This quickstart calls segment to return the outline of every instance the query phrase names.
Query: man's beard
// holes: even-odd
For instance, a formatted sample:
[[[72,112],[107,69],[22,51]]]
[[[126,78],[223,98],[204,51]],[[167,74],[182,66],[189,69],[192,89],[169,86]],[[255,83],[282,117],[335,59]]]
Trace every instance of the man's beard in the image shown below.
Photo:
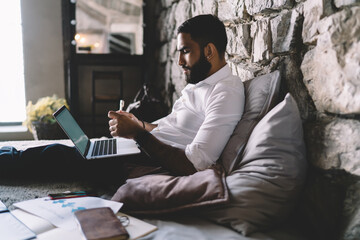
[[[186,82],[189,83],[195,84],[207,78],[209,72],[211,68],[211,63],[208,62],[203,52],[201,52],[200,58],[197,63],[195,63],[193,67],[189,68],[190,72],[189,74],[186,74]]]

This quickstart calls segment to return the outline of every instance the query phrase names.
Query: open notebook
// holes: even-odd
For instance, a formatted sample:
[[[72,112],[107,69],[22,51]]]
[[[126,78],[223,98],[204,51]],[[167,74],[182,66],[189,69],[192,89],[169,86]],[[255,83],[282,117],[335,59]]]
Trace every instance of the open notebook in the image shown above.
[[[69,230],[63,228],[59,228],[55,226],[48,221],[44,219],[25,211],[21,209],[16,209],[10,212],[23,223],[32,231],[36,234],[36,239],[43,240],[75,240],[84,239],[81,231],[79,227],[75,229]],[[129,225],[125,227],[130,236],[129,240],[134,240],[142,237],[152,232],[157,230],[157,227],[153,225],[141,220],[125,214],[119,212],[115,215],[120,216],[128,216],[129,220],[130,220]]]
[[[53,114],[56,120],[67,135],[72,141],[77,149],[80,153],[85,159],[89,159],[106,158],[140,153],[140,151],[136,144],[134,140],[122,138],[115,138],[107,139],[91,140],[89,139],[66,107],[64,105]]]
[[[36,237],[35,233],[13,215],[0,200],[0,239],[25,239],[23,240],[35,239]]]

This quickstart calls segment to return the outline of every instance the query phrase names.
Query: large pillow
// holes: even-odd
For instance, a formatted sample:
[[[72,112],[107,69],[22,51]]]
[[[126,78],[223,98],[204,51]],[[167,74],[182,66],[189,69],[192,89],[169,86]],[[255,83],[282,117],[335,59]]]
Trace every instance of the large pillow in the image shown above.
[[[244,113],[224,149],[219,160],[222,164],[226,172],[228,173],[232,171],[237,162],[252,131],[255,126],[267,112],[277,104],[280,86],[280,73],[277,69],[275,72],[257,77],[251,80],[244,82],[245,90],[245,104]]]
[[[228,193],[225,182],[225,175],[222,167],[218,165],[212,168],[197,172],[194,175],[177,177],[166,175],[154,174],[132,179],[128,179],[126,183],[120,187],[112,198],[113,201],[123,202],[124,206],[123,210],[132,214],[157,214],[173,212],[212,205],[216,205],[228,202]]]
[[[229,192],[230,202],[224,206],[220,206],[206,211],[203,215],[219,223],[227,225],[236,230],[246,235],[254,231],[263,230],[283,220],[292,208],[304,182],[306,173],[306,167],[305,148],[303,140],[303,135],[302,124],[296,103],[290,94],[287,94],[284,100],[275,107],[257,124],[252,133],[244,150],[243,155],[231,174],[226,177],[226,181]]]

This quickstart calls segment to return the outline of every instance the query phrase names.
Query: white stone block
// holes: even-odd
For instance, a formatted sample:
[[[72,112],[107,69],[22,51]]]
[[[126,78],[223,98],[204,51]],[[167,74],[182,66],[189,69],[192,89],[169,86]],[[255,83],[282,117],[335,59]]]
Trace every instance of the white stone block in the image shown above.
[[[175,16],[174,12],[175,12],[177,4],[173,4],[172,7],[161,12],[160,17],[159,17],[157,26],[160,32],[160,42],[166,42],[170,40],[172,38],[175,26]]]
[[[294,38],[295,31],[297,26],[300,14],[295,10],[287,11],[283,12],[276,17],[270,20],[271,31],[272,35],[272,53],[282,53],[290,51],[290,50],[295,39]]]
[[[251,37],[253,38],[252,57],[252,61],[258,63],[269,61],[270,57],[271,37],[269,29],[269,20],[270,19],[267,18],[263,19],[256,22],[251,25]]]
[[[314,49],[305,54],[301,67],[303,73],[305,86],[306,85],[318,111],[323,112],[330,112],[338,114],[360,114],[360,23],[360,7],[355,7],[351,9],[346,9],[323,19],[320,23],[317,45]]]
[[[334,0],[334,3],[337,8],[339,8],[345,6],[354,4],[359,3],[360,3],[360,0]]]
[[[172,38],[176,38],[177,30],[177,29],[184,21],[188,20],[191,16],[191,5],[189,1],[190,0],[183,0],[179,2],[176,7],[172,13],[174,16],[174,31],[172,35]]]
[[[169,8],[172,4],[174,1],[175,0],[161,0],[161,4],[163,8]]]
[[[215,14],[217,10],[217,5],[216,0],[193,0],[191,6],[191,12],[192,16],[196,16],[202,14]]]
[[[248,20],[250,19],[248,14],[246,10],[244,1],[234,0],[221,0],[223,1],[218,1],[218,17],[222,20],[230,20],[237,19]]]
[[[316,166],[323,169],[329,169],[333,168],[345,170],[354,175],[360,176],[360,161],[358,161],[360,154],[360,121],[347,119],[336,119],[332,120],[320,120],[316,123],[310,124],[305,128],[307,133],[305,134],[309,153],[308,158],[311,163]]]
[[[272,0],[245,0],[246,9],[250,15],[254,15],[261,12],[266,9],[270,9],[272,5]]]
[[[246,58],[250,58],[251,54],[251,46],[252,40],[250,34],[250,25],[248,24],[239,24],[234,26],[226,28],[227,36],[228,38],[227,53],[231,55],[235,55],[239,58],[242,59]]]
[[[167,50],[169,50],[168,54],[171,59],[177,62],[178,60],[177,44],[177,39],[171,39],[171,41],[169,45],[169,49]]]
[[[331,2],[327,0],[313,0],[309,1],[309,0],[304,3],[304,18],[303,29],[302,34],[303,42],[309,44],[313,44],[316,42],[318,33],[318,29],[319,21],[324,17],[332,14],[333,12],[332,5],[331,7]]]
[[[239,76],[239,77],[243,82],[254,78],[256,75],[261,69],[261,68],[255,65],[253,65],[250,63],[238,63],[238,64],[231,62],[229,62],[229,65],[232,70],[232,73],[235,75]]]
[[[269,10],[277,10],[285,8],[290,8],[293,6],[294,2],[293,0],[245,0],[245,4],[247,11],[250,15],[255,15],[263,12]]]
[[[233,6],[227,1],[219,1],[218,4],[218,16],[222,21],[232,19],[236,17],[235,14],[235,9],[233,9]]]

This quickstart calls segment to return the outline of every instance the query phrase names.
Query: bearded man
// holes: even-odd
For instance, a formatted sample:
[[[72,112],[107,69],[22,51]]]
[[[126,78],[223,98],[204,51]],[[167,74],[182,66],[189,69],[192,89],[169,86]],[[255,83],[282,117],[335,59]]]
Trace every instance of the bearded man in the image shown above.
[[[111,135],[134,139],[150,157],[159,161],[160,165],[176,175],[188,175],[200,170],[204,170],[215,164],[242,115],[244,107],[244,89],[242,81],[237,77],[233,75],[225,59],[225,53],[227,42],[227,38],[224,24],[214,15],[199,15],[184,22],[177,30],[177,37],[178,63],[182,68],[186,76],[187,86],[183,89],[181,97],[175,102],[171,113],[156,124],[147,123],[140,121],[132,114],[120,111],[116,112],[110,111],[108,115],[111,119],[109,122]]]

